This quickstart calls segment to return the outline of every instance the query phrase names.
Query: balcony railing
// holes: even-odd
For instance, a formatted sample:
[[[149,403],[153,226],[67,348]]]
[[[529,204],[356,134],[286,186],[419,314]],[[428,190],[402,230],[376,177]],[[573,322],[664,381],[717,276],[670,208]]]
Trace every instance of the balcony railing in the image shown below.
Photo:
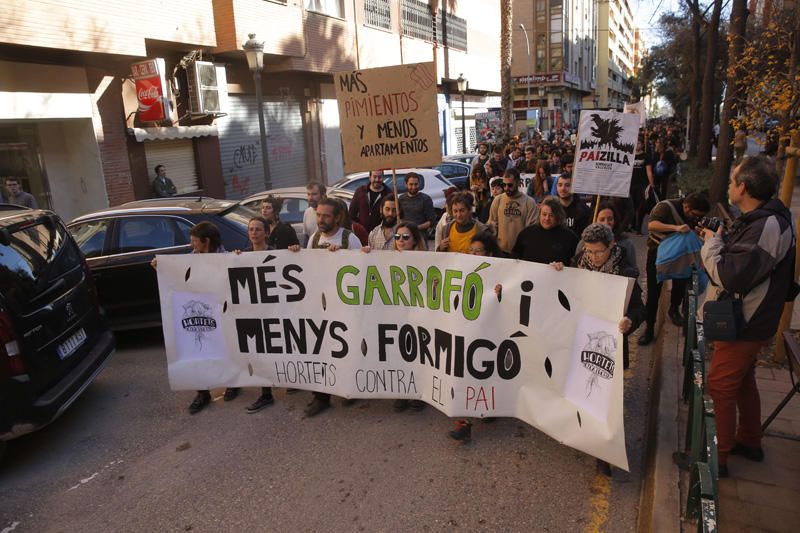
[[[435,18],[431,13],[429,4],[418,0],[402,0],[401,7],[401,14],[403,35],[442,44],[456,50],[467,51],[467,29],[466,20],[451,13],[446,14],[441,10],[437,11]],[[445,20],[445,28],[443,33],[442,21]]]
[[[390,0],[364,0],[364,15],[365,23],[372,26],[388,30],[391,30],[391,11]]]

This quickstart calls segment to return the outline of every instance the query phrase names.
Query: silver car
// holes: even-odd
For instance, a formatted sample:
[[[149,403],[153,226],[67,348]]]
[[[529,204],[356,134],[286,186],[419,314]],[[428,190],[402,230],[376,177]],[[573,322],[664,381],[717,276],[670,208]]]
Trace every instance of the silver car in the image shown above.
[[[445,208],[446,192],[451,189],[455,190],[458,188],[446,178],[437,170],[425,168],[396,169],[398,194],[406,193],[405,177],[410,171],[421,175],[420,190],[430,196],[438,217]],[[340,190],[354,192],[359,187],[369,183],[369,172],[360,172],[346,176],[331,187],[328,192]],[[384,183],[391,191],[393,188],[391,171],[384,171]]]
[[[303,215],[309,206],[305,186],[299,186],[274,189],[254,194],[240,201],[241,205],[255,213],[260,213],[263,200],[270,195],[278,197],[284,200],[279,216],[281,221],[292,225],[301,243],[305,242],[306,236],[303,224]],[[344,200],[348,207],[353,195],[352,191],[345,190],[339,190],[328,188],[327,196]]]

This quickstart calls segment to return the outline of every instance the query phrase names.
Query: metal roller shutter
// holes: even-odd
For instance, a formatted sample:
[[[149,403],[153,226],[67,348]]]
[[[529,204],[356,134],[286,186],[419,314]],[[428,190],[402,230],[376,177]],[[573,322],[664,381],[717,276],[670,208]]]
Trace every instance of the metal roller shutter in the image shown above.
[[[179,194],[185,194],[200,190],[195,163],[193,143],[191,139],[181,139],[179,140],[157,141],[145,141],[145,151],[148,168],[152,173],[156,165],[163,164],[166,168],[166,175],[173,181]]]
[[[264,190],[263,172],[256,101],[253,95],[229,95],[228,116],[217,119],[222,166],[227,198],[239,199]],[[267,144],[270,175],[273,188],[305,185],[307,179],[301,107],[297,101],[263,102],[267,132]]]

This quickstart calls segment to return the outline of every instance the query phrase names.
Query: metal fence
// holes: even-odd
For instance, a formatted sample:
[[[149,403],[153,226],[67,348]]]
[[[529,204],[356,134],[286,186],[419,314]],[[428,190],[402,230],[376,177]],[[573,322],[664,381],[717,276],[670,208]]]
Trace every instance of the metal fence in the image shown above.
[[[684,371],[683,390],[683,399],[689,406],[684,450],[674,455],[677,465],[690,470],[689,488],[685,511],[686,518],[697,519],[697,532],[716,532],[718,523],[719,497],[719,480],[717,440],[713,401],[706,392],[705,339],[702,324],[696,320],[699,289],[698,274],[694,269],[691,284],[688,288],[685,300],[686,322],[684,326],[685,338],[683,358]]]

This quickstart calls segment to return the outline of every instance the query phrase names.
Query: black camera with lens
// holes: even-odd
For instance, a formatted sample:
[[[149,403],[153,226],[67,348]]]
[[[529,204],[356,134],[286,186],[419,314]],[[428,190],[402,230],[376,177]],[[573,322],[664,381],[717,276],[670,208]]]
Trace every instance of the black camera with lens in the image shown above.
[[[709,230],[713,232],[717,232],[719,228],[724,226],[724,220],[718,217],[709,217],[707,216],[702,218],[698,222],[698,226]]]

